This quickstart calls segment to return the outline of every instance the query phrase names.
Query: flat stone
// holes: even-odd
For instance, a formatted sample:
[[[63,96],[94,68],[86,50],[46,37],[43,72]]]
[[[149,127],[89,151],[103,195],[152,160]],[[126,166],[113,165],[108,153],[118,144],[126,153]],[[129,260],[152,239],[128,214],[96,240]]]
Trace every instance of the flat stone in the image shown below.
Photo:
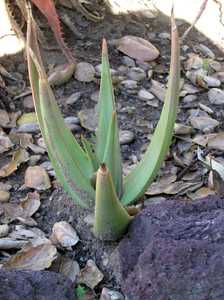
[[[127,89],[136,89],[137,87],[137,81],[128,79],[126,80],[124,80],[120,83]]]
[[[155,98],[153,94],[148,91],[144,89],[140,89],[142,90],[139,90],[138,95],[139,99],[144,100],[144,101],[151,100]]]
[[[112,290],[109,289],[104,287],[103,289],[99,300],[125,300],[124,296],[119,292]]]
[[[94,80],[95,74],[95,70],[93,66],[89,63],[85,62],[81,62],[77,64],[75,73],[75,77],[78,81],[85,82],[90,82]]]
[[[220,89],[216,88],[213,88],[209,90],[208,94],[208,98],[211,104],[220,105],[224,104],[224,91]]]
[[[0,225],[0,238],[7,236],[9,232],[9,225],[7,224],[2,224],[4,225]]]
[[[97,113],[96,109],[91,109],[85,109],[81,110],[78,114],[80,121],[82,127],[90,131],[96,132],[95,131],[97,127],[98,120],[97,119]]]
[[[165,97],[166,90],[164,86],[164,85],[157,81],[153,80],[151,80],[151,82],[152,84],[150,89],[151,93],[155,95],[159,100],[163,102]]]
[[[66,124],[66,125],[75,124],[80,124],[80,122],[79,118],[71,116],[64,118],[64,120]]]
[[[9,192],[4,190],[0,190],[0,203],[7,202],[8,202],[8,201],[10,197],[10,193]]]
[[[201,130],[206,133],[213,131],[215,127],[217,127],[219,124],[220,123],[216,120],[212,118],[204,116],[197,116],[193,117],[194,116],[190,117],[190,122],[193,127],[197,129]]]
[[[32,109],[34,108],[34,105],[32,95],[30,95],[26,96],[23,100],[23,105],[25,108]]]
[[[195,95],[188,95],[184,97],[183,100],[184,103],[190,103],[196,100],[197,98],[197,96]]]
[[[137,81],[140,81],[146,78],[146,74],[145,71],[140,68],[136,67],[132,67],[134,68],[131,68],[127,75],[129,79]]]
[[[134,139],[135,135],[134,137],[134,133],[128,130],[121,130],[119,134],[119,136],[120,144],[123,145],[131,143]]]
[[[27,124],[23,124],[19,126],[17,130],[18,132],[31,133],[36,133],[40,131],[40,129],[38,123],[25,123]]]
[[[200,44],[196,46],[197,50],[198,50],[203,54],[208,57],[212,59],[215,59],[215,55],[212,50],[205,45],[204,44]]]
[[[90,95],[90,99],[94,102],[97,103],[99,99],[99,95],[100,91],[98,90],[96,91]]]
[[[170,33],[164,32],[161,33],[157,36],[162,39],[170,39],[171,38]]]
[[[122,59],[122,63],[127,66],[130,67],[135,67],[135,61],[129,57],[128,56],[124,56]]]
[[[74,291],[74,285],[71,280],[59,273],[52,272],[46,271],[28,271],[12,270],[0,269],[0,299],[3,300],[57,300],[77,300]]]
[[[72,94],[67,98],[66,103],[70,105],[75,103],[81,98],[82,94],[81,92],[76,92]]]
[[[144,210],[139,214],[135,218],[130,225],[128,234],[120,243],[117,250],[112,258],[113,267],[121,283],[122,289],[129,300],[153,300],[164,299],[187,300],[219,300],[224,299],[224,258],[223,254],[224,248],[224,228],[222,225],[224,222],[224,199],[216,196],[210,196],[201,200],[187,201],[171,199],[158,203],[149,202]]]

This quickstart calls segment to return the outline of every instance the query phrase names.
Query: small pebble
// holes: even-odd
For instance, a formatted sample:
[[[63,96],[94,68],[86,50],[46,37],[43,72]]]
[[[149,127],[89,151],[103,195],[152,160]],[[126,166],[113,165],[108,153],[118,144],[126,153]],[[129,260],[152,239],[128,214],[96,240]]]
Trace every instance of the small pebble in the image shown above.
[[[2,224],[4,225],[0,225],[0,238],[7,236],[9,232],[9,225],[7,224]]]
[[[148,70],[147,74],[147,78],[150,79],[151,79],[153,74],[153,70],[151,69],[149,70]]]
[[[219,124],[220,123],[216,120],[209,117],[200,116],[196,116],[194,117],[190,117],[190,122],[193,127],[197,129],[201,130],[205,133],[209,133],[213,131],[215,127],[217,127]]]
[[[83,82],[90,82],[94,80],[95,74],[95,70],[93,66],[89,63],[85,62],[81,62],[77,64],[75,73],[75,77],[78,81]]]
[[[134,133],[128,130],[121,130],[119,136],[120,144],[122,145],[131,143],[134,139],[135,138]]]
[[[183,135],[190,134],[192,131],[192,127],[182,124],[179,123],[175,123],[174,129],[174,133],[180,135],[178,134]]]
[[[188,95],[184,97],[183,100],[184,103],[189,103],[194,101],[198,98],[197,97],[196,95]]]
[[[36,133],[40,131],[40,129],[38,123],[25,123],[27,124],[23,124],[19,126],[17,130],[18,132],[31,133]]]
[[[90,99],[95,102],[97,103],[99,98],[99,90],[96,91],[90,95]]]
[[[196,46],[196,50],[197,49],[203,54],[208,57],[212,59],[215,59],[215,55],[212,50],[203,44],[200,44]]]
[[[75,117],[72,116],[64,118],[65,124],[66,122],[66,125],[76,124],[80,124],[80,121],[78,117]]]
[[[146,78],[146,74],[145,71],[140,68],[136,67],[132,67],[134,68],[131,68],[127,75],[129,79],[137,81],[140,81]]]
[[[164,32],[161,33],[157,36],[162,39],[170,39],[171,37],[170,38],[170,33]]]
[[[32,95],[28,95],[30,96],[26,96],[23,100],[23,106],[28,109],[33,109],[34,107],[34,105]]]
[[[101,294],[100,299],[101,300],[125,300],[124,296],[119,292],[112,290],[109,289],[104,287]]]
[[[153,94],[148,91],[144,89],[140,89],[142,90],[139,90],[138,95],[139,99],[146,101],[149,100],[153,100],[151,99],[155,98]]]
[[[10,197],[10,193],[8,191],[0,190],[0,203],[7,202],[8,202],[8,201]]]
[[[137,81],[131,80],[125,80],[120,83],[127,89],[136,89],[137,87]]]
[[[135,61],[129,57],[128,56],[124,56],[122,59],[122,63],[127,66],[130,67],[135,67]]]
[[[72,94],[67,98],[66,103],[67,104],[69,104],[70,105],[75,103],[81,98],[82,94],[81,92],[76,92]]]
[[[209,90],[208,94],[208,98],[211,104],[219,105],[223,105],[224,103],[224,91],[220,89],[217,88],[213,88]]]
[[[40,166],[31,166],[27,168],[25,174],[25,186],[31,188],[33,188],[37,190],[46,190],[50,188],[51,186],[50,180],[48,174],[44,168]]]

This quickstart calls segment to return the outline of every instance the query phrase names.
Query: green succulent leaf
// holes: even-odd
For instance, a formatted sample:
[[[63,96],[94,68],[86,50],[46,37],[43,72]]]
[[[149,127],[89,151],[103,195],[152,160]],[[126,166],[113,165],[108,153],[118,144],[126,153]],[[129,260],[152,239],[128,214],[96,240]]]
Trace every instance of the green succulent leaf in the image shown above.
[[[101,74],[100,93],[99,97],[98,110],[98,115],[99,117],[98,122],[98,126],[96,134],[96,151],[98,159],[102,164],[104,156],[105,150],[105,146],[107,142],[108,132],[109,134],[109,127],[113,112],[115,109],[115,104],[111,77],[108,56],[107,44],[105,39],[103,39],[102,48],[102,55]]]
[[[81,139],[83,147],[92,166],[94,172],[96,172],[99,166],[99,164],[95,153],[94,150],[93,144],[88,141],[83,135],[81,138]]]
[[[90,205],[88,200],[94,198],[95,192],[91,185],[90,179],[94,170],[85,153],[79,145],[65,124],[52,91],[47,80],[47,76],[44,70],[39,51],[35,29],[31,13],[29,12],[27,43],[27,50],[29,74],[35,107],[39,124],[48,152],[51,161],[56,173],[57,177],[62,185],[75,201],[77,201],[80,205],[85,207]],[[86,191],[87,196],[80,199],[79,195],[82,189],[84,195]]]
[[[116,112],[114,111],[112,115],[111,123],[110,123],[107,141],[104,154],[103,162],[106,164],[110,171],[112,176],[113,182],[119,199],[122,195],[123,184],[122,179],[122,172],[121,153],[120,148],[119,137],[117,119]]]
[[[126,230],[127,227],[132,218],[127,212],[125,208],[122,205],[117,196],[113,182],[111,174],[109,170],[105,164],[102,164],[97,172],[96,181],[96,194],[95,213],[94,234],[99,238],[105,240],[116,240],[122,236]]]
[[[163,162],[168,151],[172,138],[173,129],[176,117],[179,98],[180,71],[179,52],[179,40],[177,28],[173,16],[172,17],[172,25],[171,32],[172,30],[171,47],[171,62],[169,80],[165,100],[160,119],[157,125],[149,146],[141,161],[137,165],[133,171],[125,178],[123,195],[121,201],[125,206],[135,201],[144,194],[145,191],[152,182],[157,174],[157,173]]]

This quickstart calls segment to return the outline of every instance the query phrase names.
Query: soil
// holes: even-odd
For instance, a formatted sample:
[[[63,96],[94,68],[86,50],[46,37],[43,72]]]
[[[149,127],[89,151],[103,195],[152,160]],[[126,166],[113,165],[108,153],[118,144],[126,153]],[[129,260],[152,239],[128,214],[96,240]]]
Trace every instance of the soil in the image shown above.
[[[81,35],[76,37],[70,30],[63,26],[66,41],[78,62],[83,61],[91,63],[95,66],[101,63],[101,41],[104,36],[108,41],[127,35],[134,35],[148,39],[160,50],[161,56],[151,65],[154,69],[154,79],[160,81],[163,76],[169,74],[170,40],[158,38],[158,34],[162,32],[169,32],[170,24],[169,19],[160,13],[156,18],[150,19],[139,14],[121,15],[117,16],[112,14],[109,9],[105,7],[105,17],[102,22],[96,23],[87,20],[77,12],[72,10],[63,10],[69,15]],[[47,191],[41,193],[41,207],[34,217],[39,227],[45,232],[47,236],[51,234],[52,227],[55,222],[62,220],[68,221],[76,229],[81,240],[72,251],[64,253],[61,249],[61,253],[77,260],[82,268],[88,259],[93,259],[105,276],[103,281],[95,292],[100,292],[104,286],[115,289],[120,289],[119,282],[117,282],[107,261],[118,243],[104,243],[95,239],[85,219],[91,212],[79,208],[74,203],[56,184],[54,190]],[[122,145],[123,162],[128,162],[133,155],[139,157],[142,149],[148,142],[148,136],[152,131],[159,117],[162,105],[158,108],[144,106],[137,98],[137,95],[130,95],[124,89],[115,87],[115,94],[117,102],[119,120],[121,129],[130,130],[135,133],[135,140],[129,145]],[[76,116],[81,109],[94,107],[95,103],[90,99],[90,95],[99,88],[99,82],[85,84],[72,79],[68,82],[54,91],[64,116]],[[21,166],[18,171],[3,181],[12,183],[11,200],[16,202],[28,192],[20,188],[24,182],[24,174],[26,167]],[[20,72],[28,85],[27,68],[24,62],[24,54],[19,54],[0,61],[9,72]],[[0,89],[0,106],[9,112],[16,111],[29,112],[34,110],[23,107],[22,98],[14,101],[12,95],[6,94],[5,90]],[[220,52],[201,34],[193,30],[189,35],[186,42],[190,50],[201,41],[213,50],[217,57],[221,56]],[[51,51],[42,49],[44,60],[47,67],[66,62],[65,58],[60,51]],[[115,69],[122,64],[123,55],[113,47],[109,46],[110,67]],[[50,46],[58,46],[44,19],[37,12],[36,14]],[[66,97],[77,91],[82,91],[82,97],[77,103],[68,106],[65,102]],[[178,115],[178,121],[183,124],[187,118],[184,105],[181,105],[181,109]],[[179,26],[180,36],[189,25],[181,21]],[[204,104],[208,104],[208,99],[201,93],[198,100]],[[141,84],[146,89],[150,87],[150,83],[146,78]],[[221,121],[222,115],[214,106],[217,120]],[[83,129],[77,136],[84,134],[89,136],[91,134]],[[40,163],[47,160],[47,155],[41,157]],[[135,108],[128,113],[123,111],[131,107]],[[224,125],[222,122],[220,129],[224,129]],[[2,164],[6,158],[1,158]],[[41,137],[38,133],[35,138]]]

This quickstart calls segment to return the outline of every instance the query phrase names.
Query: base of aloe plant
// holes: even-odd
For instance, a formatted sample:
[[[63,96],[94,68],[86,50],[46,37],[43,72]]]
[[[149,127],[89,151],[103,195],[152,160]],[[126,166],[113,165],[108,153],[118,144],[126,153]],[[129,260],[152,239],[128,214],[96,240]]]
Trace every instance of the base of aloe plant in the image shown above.
[[[122,216],[119,220],[115,219],[113,220],[109,220],[103,217],[103,218],[96,220],[95,224],[94,225],[93,232],[96,237],[97,238],[101,240],[108,241],[116,241],[120,239],[126,232],[129,224],[132,219],[133,218],[128,215],[129,216]]]
[[[97,172],[96,189],[95,214],[94,228],[93,231],[96,237],[100,239],[110,241],[117,240],[122,237],[126,230],[132,218],[128,213],[121,203],[117,197],[112,178],[111,174],[105,164],[102,164]]]

